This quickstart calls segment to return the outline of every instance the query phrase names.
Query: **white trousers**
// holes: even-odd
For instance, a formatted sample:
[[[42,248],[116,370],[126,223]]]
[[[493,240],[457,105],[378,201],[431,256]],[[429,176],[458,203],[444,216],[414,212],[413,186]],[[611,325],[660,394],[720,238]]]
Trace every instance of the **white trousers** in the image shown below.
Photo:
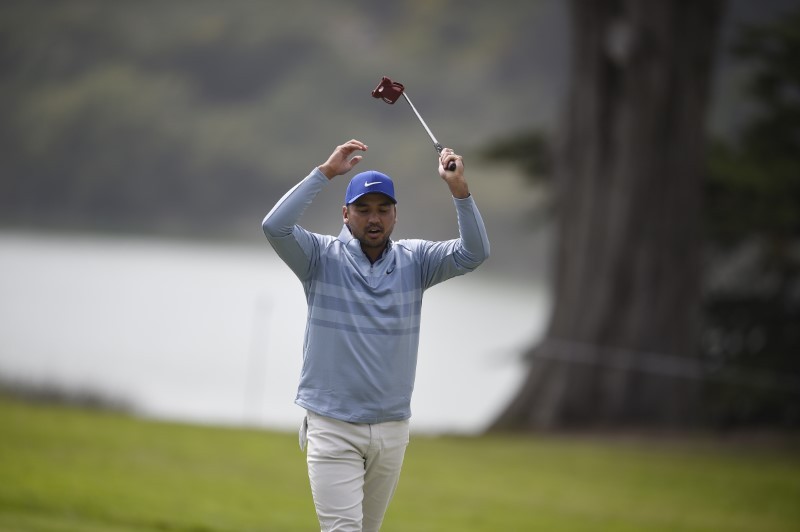
[[[386,510],[397,486],[405,452],[409,439],[409,420],[374,424],[358,424],[345,422],[330,418],[308,411],[300,436],[302,449],[307,434],[307,460],[309,480],[318,518],[322,532],[377,532],[380,528]]]

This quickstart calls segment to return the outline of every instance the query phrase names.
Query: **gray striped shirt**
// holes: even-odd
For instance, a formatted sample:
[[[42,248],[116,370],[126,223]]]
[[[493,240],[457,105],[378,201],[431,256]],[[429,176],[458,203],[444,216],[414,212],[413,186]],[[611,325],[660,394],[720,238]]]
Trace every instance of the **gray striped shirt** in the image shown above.
[[[415,378],[423,292],[432,285],[476,269],[489,256],[489,244],[484,225],[473,198],[455,199],[460,238],[441,242],[414,239],[391,241],[383,255],[372,264],[345,225],[338,237],[312,233],[297,225],[298,220],[319,192],[330,181],[316,168],[311,174],[285,194],[263,220],[262,227],[271,245],[302,282],[309,307],[303,350],[303,363],[296,403],[321,415],[356,423],[375,423],[408,419],[411,415],[410,404]]]

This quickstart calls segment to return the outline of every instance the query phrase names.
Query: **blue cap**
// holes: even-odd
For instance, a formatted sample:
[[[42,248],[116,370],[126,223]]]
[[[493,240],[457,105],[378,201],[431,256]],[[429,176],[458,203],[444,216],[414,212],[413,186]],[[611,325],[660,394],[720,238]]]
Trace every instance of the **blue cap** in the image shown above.
[[[356,174],[351,180],[347,188],[345,196],[345,205],[352,203],[362,196],[369,193],[381,193],[389,197],[393,203],[398,203],[396,202],[393,182],[389,176],[377,171],[371,170]]]

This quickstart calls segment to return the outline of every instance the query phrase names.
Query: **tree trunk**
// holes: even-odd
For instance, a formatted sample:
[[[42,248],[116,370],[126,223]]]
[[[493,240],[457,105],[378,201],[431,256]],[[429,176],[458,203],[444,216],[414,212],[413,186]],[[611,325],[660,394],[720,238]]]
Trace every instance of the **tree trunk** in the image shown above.
[[[493,424],[496,430],[630,427],[680,425],[690,422],[699,382],[699,368],[694,362],[698,340],[700,288],[700,213],[704,155],[705,117],[713,51],[722,10],[722,1],[573,0],[572,8],[572,87],[556,164],[558,195],[558,242],[553,312],[544,340],[530,350],[530,371],[519,394]]]

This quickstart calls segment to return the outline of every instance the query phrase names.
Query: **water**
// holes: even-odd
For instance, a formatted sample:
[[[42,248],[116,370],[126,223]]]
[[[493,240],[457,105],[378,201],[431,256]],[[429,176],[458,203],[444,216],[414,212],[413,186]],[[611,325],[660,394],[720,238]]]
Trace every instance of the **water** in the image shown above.
[[[264,241],[264,248],[203,244],[146,239],[59,236],[0,232],[0,374],[9,377],[54,384],[71,389],[89,389],[131,402],[139,413],[150,417],[208,423],[252,425],[282,430],[296,427],[303,411],[293,403],[301,362],[306,309],[301,285]],[[481,271],[432,287],[425,296],[416,387],[412,405],[412,431],[472,433],[482,430],[515,393],[525,372],[517,354],[541,333],[547,310],[546,295],[531,283],[512,282],[485,275]]]

